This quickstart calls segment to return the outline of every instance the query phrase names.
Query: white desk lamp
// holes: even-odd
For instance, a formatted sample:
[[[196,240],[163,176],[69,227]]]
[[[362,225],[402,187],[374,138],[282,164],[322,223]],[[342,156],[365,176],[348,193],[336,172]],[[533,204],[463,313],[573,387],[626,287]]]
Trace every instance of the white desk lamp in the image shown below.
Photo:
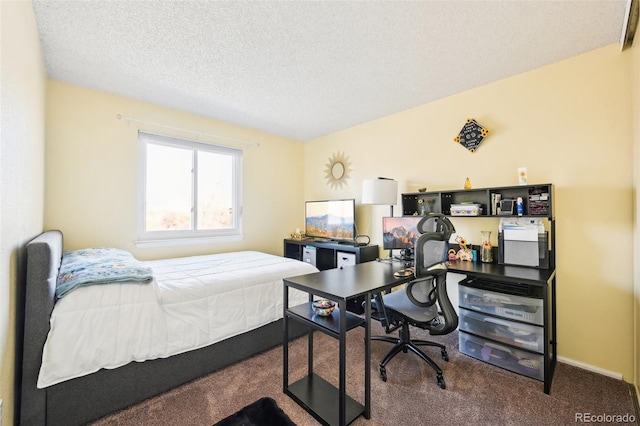
[[[390,216],[393,217],[393,205],[397,204],[397,196],[398,182],[392,179],[380,177],[376,179],[363,180],[362,193],[362,205],[390,205]],[[389,258],[392,258],[392,250],[389,250]]]
[[[392,179],[378,177],[380,178],[364,180],[362,188],[362,205],[390,205],[390,216],[393,216],[393,205],[397,204],[397,196],[398,182]]]

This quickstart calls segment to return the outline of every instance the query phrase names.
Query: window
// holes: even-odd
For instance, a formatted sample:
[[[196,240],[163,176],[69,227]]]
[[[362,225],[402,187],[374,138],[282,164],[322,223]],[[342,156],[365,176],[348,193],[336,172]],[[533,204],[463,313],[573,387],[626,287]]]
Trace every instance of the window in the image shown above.
[[[163,241],[190,240],[194,238],[225,237],[229,239],[241,239],[241,176],[242,150],[209,144],[139,132],[138,232],[139,244]]]

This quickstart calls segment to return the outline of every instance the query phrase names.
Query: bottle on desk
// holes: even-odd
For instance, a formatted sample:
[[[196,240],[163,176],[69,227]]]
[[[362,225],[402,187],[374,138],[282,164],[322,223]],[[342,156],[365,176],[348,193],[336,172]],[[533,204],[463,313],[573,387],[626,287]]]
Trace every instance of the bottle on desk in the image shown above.
[[[522,197],[518,197],[517,200],[517,207],[516,205],[517,210],[517,214],[518,216],[522,216],[523,214],[523,201]]]

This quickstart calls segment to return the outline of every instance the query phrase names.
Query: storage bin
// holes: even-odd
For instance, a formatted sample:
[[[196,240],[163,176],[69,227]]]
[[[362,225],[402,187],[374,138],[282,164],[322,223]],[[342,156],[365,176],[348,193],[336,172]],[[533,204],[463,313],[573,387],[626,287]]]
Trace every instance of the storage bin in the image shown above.
[[[459,334],[459,348],[461,352],[472,357],[502,368],[540,380],[544,380],[544,355],[531,353],[526,351],[508,347],[485,339],[470,335],[462,331]]]
[[[464,308],[500,316],[504,318],[518,320],[538,325],[542,325],[544,319],[542,299],[530,298],[495,292],[459,285],[459,305]]]
[[[354,266],[356,263],[356,254],[354,253],[350,253],[338,251],[336,252],[337,262],[337,267],[339,268],[347,266]]]
[[[548,232],[538,233],[538,241],[521,241],[505,240],[504,233],[500,232],[498,235],[498,263],[506,265],[527,266],[545,269],[549,269],[550,263],[548,245]]]
[[[453,216],[478,216],[482,214],[482,204],[473,204],[450,204],[450,214]]]
[[[459,315],[460,319],[459,324],[459,329],[465,331],[515,346],[543,353],[544,349],[544,335],[542,327],[535,326],[493,317],[463,309],[460,309]]]
[[[317,266],[317,251],[316,247],[312,246],[305,246],[303,250],[303,261],[312,264],[313,266]]]

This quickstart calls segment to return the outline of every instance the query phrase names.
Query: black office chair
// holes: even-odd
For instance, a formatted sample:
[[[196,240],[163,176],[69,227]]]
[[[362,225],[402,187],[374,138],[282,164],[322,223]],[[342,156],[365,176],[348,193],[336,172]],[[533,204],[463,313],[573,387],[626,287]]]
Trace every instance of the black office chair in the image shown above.
[[[414,279],[409,283],[404,291],[400,290],[374,296],[374,305],[387,334],[399,328],[399,339],[385,336],[373,336],[372,339],[390,342],[395,344],[380,363],[380,374],[383,381],[387,381],[386,364],[401,351],[406,353],[409,349],[430,365],[436,372],[438,384],[443,390],[446,386],[442,371],[439,366],[418,347],[421,346],[432,346],[440,348],[442,357],[447,362],[449,358],[445,346],[435,342],[420,340],[412,340],[409,333],[410,325],[428,330],[431,335],[443,335],[454,331],[458,325],[458,317],[448,297],[446,286],[448,241],[451,235],[455,230],[448,218],[440,214],[429,214],[418,223],[418,230],[421,234],[415,244]]]

